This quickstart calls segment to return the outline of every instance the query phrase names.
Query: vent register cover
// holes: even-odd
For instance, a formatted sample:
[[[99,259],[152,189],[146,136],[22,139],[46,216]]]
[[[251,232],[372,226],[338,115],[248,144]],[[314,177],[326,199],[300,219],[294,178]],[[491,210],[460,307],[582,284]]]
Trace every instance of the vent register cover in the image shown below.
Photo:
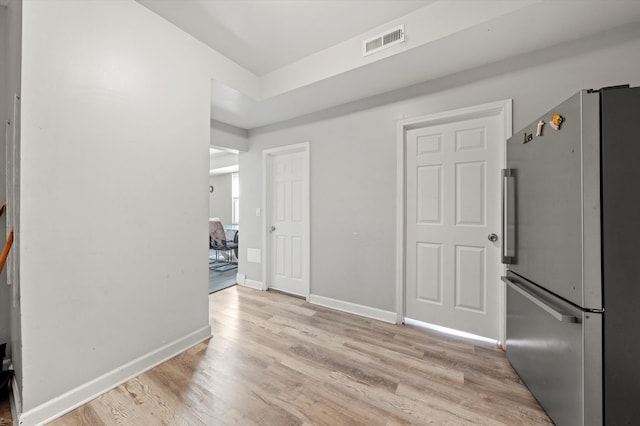
[[[400,43],[405,41],[404,25],[401,25],[388,31],[366,40],[363,43],[363,56],[366,56]]]

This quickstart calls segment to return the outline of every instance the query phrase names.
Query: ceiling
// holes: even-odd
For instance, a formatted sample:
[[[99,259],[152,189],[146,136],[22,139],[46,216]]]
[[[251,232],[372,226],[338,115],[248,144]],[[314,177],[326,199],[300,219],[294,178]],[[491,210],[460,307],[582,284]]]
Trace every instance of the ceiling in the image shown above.
[[[251,0],[136,0],[140,3],[225,56],[247,71],[247,84],[212,81],[212,119],[245,129],[253,129],[456,73],[617,28],[640,23],[640,1],[502,0]],[[405,42],[368,56],[362,56],[362,41],[401,24],[405,25]]]
[[[387,22],[433,2],[433,0],[395,0],[391,1],[369,0],[225,0],[138,0],[144,5],[256,75],[261,76]]]

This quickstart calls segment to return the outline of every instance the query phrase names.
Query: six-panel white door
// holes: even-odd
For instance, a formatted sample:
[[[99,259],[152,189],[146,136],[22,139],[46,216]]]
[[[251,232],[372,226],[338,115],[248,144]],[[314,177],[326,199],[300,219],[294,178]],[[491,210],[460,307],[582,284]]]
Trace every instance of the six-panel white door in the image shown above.
[[[269,266],[270,274],[269,287],[279,290],[306,297],[307,293],[305,271],[305,264],[307,260],[306,223],[306,200],[307,196],[306,167],[306,157],[303,152],[277,154],[271,157],[270,172],[270,210],[269,214],[270,252],[270,262]]]
[[[499,340],[499,260],[500,242],[489,241],[490,234],[500,234],[500,208],[499,204],[500,182],[499,146],[501,142],[500,121],[496,115],[413,129],[406,132],[406,186],[405,317],[412,319],[455,329]]]

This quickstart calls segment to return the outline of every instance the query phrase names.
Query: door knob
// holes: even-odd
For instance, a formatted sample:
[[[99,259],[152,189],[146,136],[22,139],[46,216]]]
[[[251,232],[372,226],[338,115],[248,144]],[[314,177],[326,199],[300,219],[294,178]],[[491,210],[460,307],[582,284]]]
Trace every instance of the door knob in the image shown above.
[[[271,226],[270,231],[270,232],[274,232],[276,229],[276,227],[275,226]]]
[[[488,240],[492,242],[494,242],[498,241],[498,236],[494,233],[492,233],[488,235]]]

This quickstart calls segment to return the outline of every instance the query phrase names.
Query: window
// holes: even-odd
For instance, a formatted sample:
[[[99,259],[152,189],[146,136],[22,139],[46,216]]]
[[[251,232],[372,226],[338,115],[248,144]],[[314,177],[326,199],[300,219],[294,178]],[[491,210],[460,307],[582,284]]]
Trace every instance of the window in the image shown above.
[[[237,225],[239,222],[239,198],[240,194],[239,187],[239,173],[232,173],[232,224]]]

